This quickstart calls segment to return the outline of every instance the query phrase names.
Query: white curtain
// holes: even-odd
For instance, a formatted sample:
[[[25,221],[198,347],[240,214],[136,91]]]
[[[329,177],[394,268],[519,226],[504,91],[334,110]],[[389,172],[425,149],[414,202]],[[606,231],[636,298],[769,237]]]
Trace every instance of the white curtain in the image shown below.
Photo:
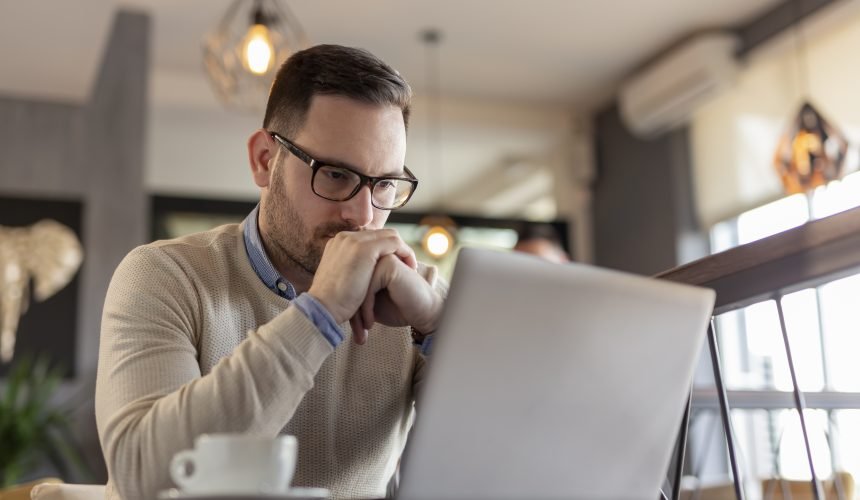
[[[781,184],[773,166],[773,157],[779,137],[796,114],[805,97],[799,68],[805,67],[803,72],[809,84],[808,93],[810,100],[831,123],[839,127],[849,140],[849,152],[846,162],[846,173],[857,168],[860,139],[860,15],[860,9],[851,7],[825,12],[803,29],[806,50],[805,65],[799,63],[796,39],[790,30],[750,55],[735,87],[722,94],[695,112],[691,122],[693,177],[698,216],[704,228],[783,196]]]

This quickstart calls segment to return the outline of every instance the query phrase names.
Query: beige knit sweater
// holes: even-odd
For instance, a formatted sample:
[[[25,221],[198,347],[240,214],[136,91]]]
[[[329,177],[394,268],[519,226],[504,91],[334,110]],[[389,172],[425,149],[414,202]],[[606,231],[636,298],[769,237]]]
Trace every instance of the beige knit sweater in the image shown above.
[[[405,442],[415,394],[423,375],[425,363],[405,328],[372,327],[367,345],[353,344],[348,324],[341,325],[347,339],[335,350],[307,317],[264,285],[251,266],[245,250],[241,225],[230,225],[179,239],[152,243],[133,250],[117,268],[107,294],[103,313],[96,394],[96,415],[100,439],[109,470],[108,499],[153,500],[159,491],[173,486],[167,469],[173,454],[193,446],[194,437],[204,433],[237,432],[269,436],[284,433],[296,435],[299,442],[298,465],[293,485],[329,487],[334,498],[382,497]]]

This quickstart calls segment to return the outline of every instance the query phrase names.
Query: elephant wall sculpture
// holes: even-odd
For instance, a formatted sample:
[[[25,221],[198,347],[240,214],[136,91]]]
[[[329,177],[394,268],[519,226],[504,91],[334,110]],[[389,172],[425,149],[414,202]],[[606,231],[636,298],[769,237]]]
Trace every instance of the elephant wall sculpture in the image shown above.
[[[79,268],[83,259],[82,246],[74,231],[54,220],[45,219],[26,227],[10,227],[0,226],[0,363],[8,363],[13,358],[17,329],[20,318],[26,311],[29,305],[31,280],[33,284],[33,297],[38,301],[44,301],[66,286],[72,279]]]

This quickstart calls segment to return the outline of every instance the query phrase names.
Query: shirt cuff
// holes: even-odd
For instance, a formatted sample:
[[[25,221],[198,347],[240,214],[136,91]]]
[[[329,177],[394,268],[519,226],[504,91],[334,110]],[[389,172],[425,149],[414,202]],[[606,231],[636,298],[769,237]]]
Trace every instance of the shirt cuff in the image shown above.
[[[335,349],[344,339],[344,334],[327,309],[318,301],[314,297],[307,293],[303,293],[291,302],[319,329],[322,334],[331,344]]]
[[[431,351],[433,342],[434,334],[429,334],[420,342],[415,342],[415,344],[418,348],[420,353],[424,355],[425,357],[429,356]]]

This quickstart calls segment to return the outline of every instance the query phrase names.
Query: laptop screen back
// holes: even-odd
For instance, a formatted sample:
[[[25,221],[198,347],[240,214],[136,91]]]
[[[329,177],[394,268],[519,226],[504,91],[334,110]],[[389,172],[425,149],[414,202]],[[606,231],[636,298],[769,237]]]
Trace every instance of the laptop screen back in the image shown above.
[[[440,329],[435,339],[423,392],[418,396],[416,421],[405,456],[399,498],[404,500],[433,499],[657,499],[668,465],[688,395],[694,367],[703,342],[714,299],[713,291],[576,264],[560,266],[525,255],[466,249],[460,252]]]

